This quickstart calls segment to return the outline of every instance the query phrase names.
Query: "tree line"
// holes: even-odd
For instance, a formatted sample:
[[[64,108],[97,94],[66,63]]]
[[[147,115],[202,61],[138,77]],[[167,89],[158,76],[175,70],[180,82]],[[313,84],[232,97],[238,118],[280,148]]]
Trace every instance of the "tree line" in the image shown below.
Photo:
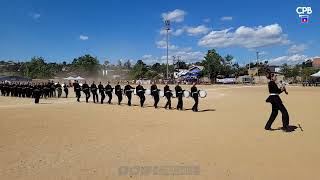
[[[33,57],[30,61],[15,63],[14,62],[10,63],[5,61],[0,61],[0,68],[1,72],[9,71],[10,72],[15,72],[15,74],[35,79],[45,79],[52,78],[60,74],[65,74],[62,72],[68,72],[73,74],[80,75],[87,77],[96,77],[100,75],[103,69],[124,70],[129,71],[131,79],[162,79],[166,77],[167,64],[162,63],[146,64],[143,60],[139,60],[133,65],[129,59],[124,62],[120,60],[115,64],[111,64],[107,59],[103,64],[99,64],[99,60],[95,57],[88,54],[75,58],[70,64],[64,61],[61,63],[49,63],[42,57]],[[269,65],[267,61],[256,63],[251,63],[241,67],[234,59],[232,55],[221,56],[215,49],[207,50],[206,56],[198,61],[187,65],[184,61],[178,61],[173,65],[168,66],[171,78],[175,69],[186,69],[193,65],[203,66],[203,69],[199,77],[207,77],[213,81],[218,77],[236,77],[248,74],[248,68],[258,68],[258,75],[264,75]],[[295,78],[299,76],[306,78],[317,71],[317,69],[312,67],[312,61],[308,59],[308,61],[292,66],[285,64],[281,65],[281,73],[287,78]]]

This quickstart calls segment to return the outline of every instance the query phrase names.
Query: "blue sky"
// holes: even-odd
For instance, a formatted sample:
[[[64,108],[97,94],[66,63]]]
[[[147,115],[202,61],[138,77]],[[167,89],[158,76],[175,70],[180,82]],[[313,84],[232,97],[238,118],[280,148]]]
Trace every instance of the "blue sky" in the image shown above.
[[[240,1],[190,0],[142,0],[138,1],[126,0],[92,0],[88,1],[80,0],[27,0],[0,0],[0,60],[7,59],[25,61],[34,56],[42,56],[51,62],[60,62],[64,61],[71,62],[74,58],[88,53],[98,57],[102,64],[106,59],[114,63],[121,59],[134,61],[142,59],[149,63],[165,61],[165,34],[163,30],[163,18],[171,19],[170,46],[170,56],[178,56],[186,62],[193,62],[202,58],[208,49],[214,48],[223,55],[231,54],[239,64],[244,64],[256,58],[256,51],[260,51],[260,59],[267,60],[275,64],[300,62],[308,58],[320,56],[320,14],[320,0],[274,0],[252,1],[244,0]],[[313,11],[309,18],[309,23],[302,24],[296,10],[297,6],[310,6]]]

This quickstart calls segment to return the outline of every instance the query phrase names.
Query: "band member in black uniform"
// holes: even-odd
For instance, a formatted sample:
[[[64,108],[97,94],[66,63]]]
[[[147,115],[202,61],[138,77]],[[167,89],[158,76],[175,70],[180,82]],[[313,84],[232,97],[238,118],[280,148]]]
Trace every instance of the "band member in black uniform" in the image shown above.
[[[25,98],[26,96],[26,85],[23,83],[22,82],[21,87],[22,97]]]
[[[101,104],[103,104],[105,97],[105,90],[102,84],[102,87],[99,88],[99,92],[101,96]],[[101,82],[100,81],[100,83],[101,83]],[[100,84],[99,83],[99,85],[100,85]]]
[[[35,95],[33,95],[35,99],[35,104],[38,104],[39,102],[39,101],[41,94],[41,89],[40,85],[35,85],[33,90],[33,94]]]
[[[192,109],[194,112],[198,112],[198,104],[199,96],[198,91],[196,86],[196,82],[194,82],[192,87],[191,88],[191,95],[193,98],[195,102],[193,107],[192,108]]]
[[[4,83],[3,80],[0,84],[0,90],[1,96],[4,96],[4,90],[3,85],[4,87]]]
[[[60,83],[58,82],[55,87],[56,87],[58,94],[58,98],[60,98],[62,93],[62,87]]]
[[[176,96],[178,99],[177,110],[183,110],[183,91],[180,85],[180,82],[178,82],[177,86],[175,88]]]
[[[272,107],[272,111],[269,119],[265,126],[265,129],[268,130],[272,130],[271,127],[272,124],[276,118],[278,114],[278,111],[279,109],[282,114],[282,118],[283,130],[285,131],[289,131],[289,115],[279,96],[279,94],[283,92],[284,91],[283,87],[282,89],[278,88],[278,87],[275,81],[277,80],[277,78],[276,74],[269,72],[268,71],[267,78],[270,80],[268,84],[269,93],[270,93],[269,97],[265,101],[271,103]]]
[[[118,104],[119,106],[122,100],[122,91],[121,86],[118,81],[117,84],[115,87],[115,94],[117,95],[118,99]]]
[[[106,93],[108,96],[109,97],[108,104],[111,104],[112,97],[112,93],[113,89],[111,85],[110,86],[110,82],[108,82],[105,88]]]
[[[78,82],[79,81],[75,81],[74,85],[75,93],[76,93],[77,101],[80,102],[81,92],[81,88]]]
[[[158,107],[159,97],[159,91],[161,90],[158,89],[156,84],[155,81],[154,81],[150,89],[151,91],[151,95],[153,96],[154,100],[154,107],[157,108]]]
[[[45,98],[49,97],[50,91],[50,82],[46,83],[48,84],[44,84],[43,90],[43,94]]]
[[[22,97],[22,88],[19,82],[17,85],[17,87],[18,97]],[[9,85],[9,88],[11,92],[13,91],[12,88],[13,87]],[[9,95],[8,94],[8,96],[9,96]]]
[[[101,93],[101,89],[105,88],[104,87],[101,82],[100,82],[98,86],[99,93]]]
[[[145,101],[145,97],[144,93],[145,95],[145,90],[139,81],[137,88],[136,86],[136,94],[139,96],[140,100],[140,106],[143,107]]]
[[[63,87],[64,89],[64,91],[66,96],[64,97],[68,98],[68,87],[65,83]]]
[[[17,98],[16,93],[17,87],[16,83],[13,83],[10,88],[11,90],[11,96],[16,96]]]
[[[171,107],[171,101],[172,93],[169,86],[168,85],[166,81],[166,84],[164,88],[164,94],[167,99],[167,102],[165,106],[165,108],[166,110],[169,105],[169,109],[173,109]]]
[[[32,85],[29,83],[28,82],[27,89],[27,93],[26,95],[29,99],[32,95],[33,89],[32,90]]]
[[[86,80],[82,86],[82,90],[86,97],[86,102],[87,104],[90,97],[90,91],[89,86],[86,82]]]
[[[131,106],[132,93],[134,88],[129,84],[129,81],[127,81],[127,84],[124,88],[124,92],[128,99],[128,106]]]
[[[94,81],[93,82],[91,85],[91,90],[93,97],[94,104],[95,103],[99,103],[97,91],[97,87]]]
[[[50,86],[50,93],[49,97],[56,97],[56,90],[55,85],[53,81],[52,80],[50,84],[49,82]]]

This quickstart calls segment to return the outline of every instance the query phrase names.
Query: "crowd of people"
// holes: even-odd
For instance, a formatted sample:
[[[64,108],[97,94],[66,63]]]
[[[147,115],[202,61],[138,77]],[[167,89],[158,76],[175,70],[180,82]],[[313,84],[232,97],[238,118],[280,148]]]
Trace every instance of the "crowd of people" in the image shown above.
[[[54,81],[49,81],[46,83],[41,83],[21,82],[10,82],[6,81],[8,82],[1,82],[0,85],[0,94],[3,96],[8,96],[26,98],[35,98],[35,103],[39,103],[39,99],[42,98],[52,98],[56,97],[60,98],[62,94],[62,88],[63,88],[65,93],[66,95],[65,97],[69,96],[68,95],[68,87],[65,85],[62,87],[59,82],[57,83],[52,82]]]
[[[120,105],[123,99],[123,95],[127,97],[127,105],[131,107],[132,93],[138,96],[140,100],[140,106],[143,107],[146,98],[145,95],[151,95],[154,100],[153,106],[158,109],[158,105],[161,96],[166,97],[167,101],[164,109],[172,109],[171,98],[175,96],[178,100],[176,108],[178,110],[183,110],[183,97],[188,97],[190,93],[190,95],[194,100],[194,104],[192,108],[194,112],[198,112],[199,92],[194,82],[189,92],[188,90],[183,90],[179,83],[175,86],[174,91],[170,89],[170,86],[166,83],[162,92],[154,81],[149,89],[145,89],[140,82],[136,87],[132,87],[128,81],[126,85],[122,88],[119,81],[113,88],[109,81],[105,87],[101,82],[97,86],[94,81],[90,86],[85,82],[82,84],[76,81],[72,84],[76,97],[77,101],[80,102],[82,91],[85,96],[85,99],[88,104],[91,95],[94,103],[99,103],[104,104],[104,101],[107,95],[108,99],[107,103],[111,104],[113,94],[117,95],[117,104]],[[14,82],[0,82],[0,92],[2,96],[8,96],[26,98],[34,98],[36,104],[39,103],[40,98],[58,98],[62,97],[62,91],[64,91],[65,95],[64,97],[67,98],[69,93],[68,87],[66,84],[54,83],[53,81],[49,81],[46,83]],[[99,99],[99,95],[100,93],[100,101]]]

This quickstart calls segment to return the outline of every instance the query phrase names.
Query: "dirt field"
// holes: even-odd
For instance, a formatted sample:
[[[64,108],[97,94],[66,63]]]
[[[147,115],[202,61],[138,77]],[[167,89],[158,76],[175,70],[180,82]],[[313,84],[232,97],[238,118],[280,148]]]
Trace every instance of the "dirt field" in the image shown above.
[[[68,98],[40,100],[41,104],[35,105],[31,99],[0,97],[0,180],[19,179],[23,180],[46,179],[88,179],[92,180],[139,179],[171,179],[213,180],[228,179],[236,180],[307,179],[317,179],[320,159],[320,116],[319,112],[320,88],[302,87],[288,87],[289,95],[280,95],[290,114],[290,124],[296,126],[301,125],[302,129],[298,128],[293,132],[287,133],[280,130],[272,131],[265,131],[264,126],[271,112],[271,105],[265,102],[268,93],[266,85],[262,86],[203,86],[198,89],[207,89],[208,97],[204,99],[200,99],[199,112],[156,109],[152,107],[152,99],[148,95],[145,109],[136,106],[97,104],[81,102],[77,103],[73,94]],[[196,168],[195,172],[188,174],[184,173],[171,175],[170,167],[186,168],[190,166]],[[193,99],[184,99],[184,106],[188,109],[192,108]],[[281,112],[272,127],[281,127]],[[144,166],[153,168],[151,173],[141,172]],[[163,168],[158,175],[153,167]],[[135,96],[132,103],[138,106],[138,100]],[[160,99],[160,106],[164,107],[165,99]],[[173,107],[178,102],[174,98]]]

